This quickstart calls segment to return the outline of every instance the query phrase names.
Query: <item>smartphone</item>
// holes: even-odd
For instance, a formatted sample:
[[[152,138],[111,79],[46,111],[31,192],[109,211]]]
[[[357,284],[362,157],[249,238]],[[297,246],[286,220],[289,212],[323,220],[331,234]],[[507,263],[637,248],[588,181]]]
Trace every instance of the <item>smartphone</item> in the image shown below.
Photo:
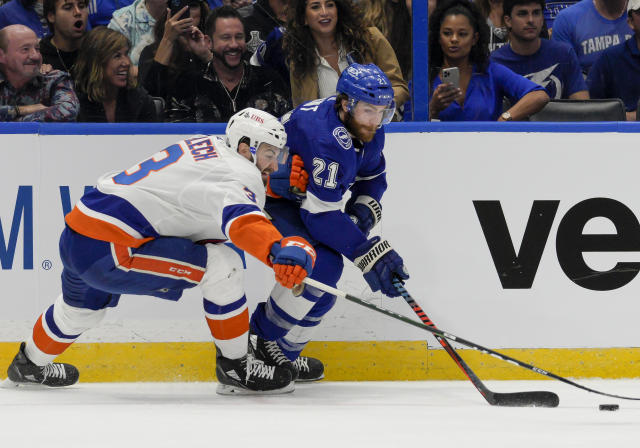
[[[448,83],[452,84],[455,88],[459,88],[459,67],[452,67],[450,68],[446,68],[442,70],[442,83]]]
[[[169,0],[168,2],[171,16],[175,15],[179,11],[186,6],[193,2],[193,0]],[[177,19],[181,20],[190,17],[190,8],[187,8],[185,12]]]

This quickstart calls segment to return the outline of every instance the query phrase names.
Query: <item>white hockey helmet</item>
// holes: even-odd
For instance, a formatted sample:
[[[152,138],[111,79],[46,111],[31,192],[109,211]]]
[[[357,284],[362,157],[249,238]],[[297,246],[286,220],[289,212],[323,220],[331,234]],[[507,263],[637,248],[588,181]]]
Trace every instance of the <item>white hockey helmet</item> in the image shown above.
[[[234,150],[237,150],[239,143],[244,142],[249,145],[251,152],[254,156],[254,164],[256,160],[255,154],[258,148],[261,143],[268,143],[280,149],[284,149],[286,144],[287,136],[283,125],[279,122],[277,118],[266,112],[255,108],[245,108],[232,116],[227,124],[225,132],[227,145]]]

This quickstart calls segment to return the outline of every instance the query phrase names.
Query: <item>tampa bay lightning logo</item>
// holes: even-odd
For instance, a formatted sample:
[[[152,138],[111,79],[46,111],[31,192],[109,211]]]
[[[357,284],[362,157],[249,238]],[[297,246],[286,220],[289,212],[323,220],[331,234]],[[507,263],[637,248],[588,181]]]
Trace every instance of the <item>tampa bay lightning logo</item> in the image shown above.
[[[353,146],[352,140],[348,132],[344,127],[340,126],[341,127],[336,127],[333,131],[333,135],[341,146],[346,150],[348,150]]]

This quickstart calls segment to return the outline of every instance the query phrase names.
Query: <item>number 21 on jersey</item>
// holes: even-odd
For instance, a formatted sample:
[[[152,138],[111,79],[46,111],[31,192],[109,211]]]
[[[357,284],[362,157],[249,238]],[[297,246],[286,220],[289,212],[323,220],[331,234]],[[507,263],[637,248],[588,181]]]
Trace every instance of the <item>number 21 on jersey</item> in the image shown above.
[[[326,161],[323,159],[316,156],[313,160],[313,167],[312,176],[315,184],[319,186],[331,189],[335,189],[337,186],[337,181],[336,181],[339,165],[337,162],[332,162],[327,165]],[[323,180],[322,176],[326,168],[328,171],[327,179]]]
[[[131,185],[145,178],[153,171],[158,171],[178,161],[184,153],[183,149],[177,143],[153,155],[152,157],[129,169],[124,171],[113,177],[114,183],[122,185]]]

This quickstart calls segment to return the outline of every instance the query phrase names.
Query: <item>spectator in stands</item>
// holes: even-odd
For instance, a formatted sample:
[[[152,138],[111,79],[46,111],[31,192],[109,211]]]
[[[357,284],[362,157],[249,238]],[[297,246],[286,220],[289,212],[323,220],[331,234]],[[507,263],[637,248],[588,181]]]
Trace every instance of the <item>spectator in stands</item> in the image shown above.
[[[552,30],[555,19],[560,11],[578,2],[580,0],[574,0],[556,1],[552,0],[546,2],[544,10],[545,23],[548,30],[549,37],[553,36],[552,35]]]
[[[287,92],[291,91],[289,71],[285,55],[283,51],[282,44],[285,28],[281,26],[273,29],[267,36],[264,42],[259,46],[251,57],[250,62],[252,65],[266,67],[271,69],[278,73],[287,86]]]
[[[184,73],[177,85],[176,98],[184,110],[184,121],[213,122],[226,122],[237,111],[247,107],[253,107],[267,112],[275,116],[279,116],[290,110],[291,106],[285,84],[274,71],[263,67],[252,66],[245,60],[246,44],[243,24],[239,12],[230,6],[223,6],[212,11],[205,25],[206,36],[196,31],[188,41],[191,52],[202,60],[208,62],[204,74]]]
[[[58,70],[52,70],[45,74],[41,74],[42,57],[40,53],[38,39],[34,31],[23,25],[10,25],[0,30],[0,121],[74,121],[78,113],[78,99],[73,89],[72,82],[69,74]]]
[[[77,61],[72,70],[76,90],[80,100],[80,110],[78,121],[87,122],[146,122],[155,121],[155,111],[153,100],[143,88],[133,86],[130,80],[130,74],[131,62],[128,55],[129,51],[129,43],[126,37],[119,32],[105,27],[98,27],[86,34],[81,46]]]
[[[430,118],[446,121],[481,121],[496,120],[501,121],[522,120],[543,108],[550,99],[542,87],[513,72],[500,64],[489,62],[488,42],[489,29],[477,5],[467,0],[448,0],[439,5],[432,14],[429,29],[429,57],[431,96],[429,107]],[[441,82],[442,69],[453,67],[459,68],[459,88]],[[508,97],[513,105],[510,109],[501,114],[504,95]]]
[[[523,76],[544,87],[551,99],[588,99],[589,96],[577,57],[571,47],[564,43],[540,38],[539,35],[544,23],[543,11],[545,2],[541,0],[504,0],[504,19],[509,31],[510,42],[491,54],[491,60],[507,67],[516,73]]]
[[[476,0],[490,29],[489,40],[489,51],[492,52],[506,44],[508,40],[508,31],[504,22],[503,5],[503,0]]]
[[[619,44],[630,38],[632,33],[627,22],[625,11],[627,0],[583,0],[561,11],[555,19],[552,39],[570,44],[574,49],[580,62],[583,73],[587,74],[591,66],[606,48]]]
[[[382,69],[391,81],[394,91],[396,105],[399,109],[407,100],[409,96],[407,85],[403,78],[398,61],[391,45],[376,27],[364,27],[359,10],[350,0],[291,0],[288,12],[289,16],[283,42],[283,47],[289,64],[293,106],[296,106],[304,102],[334,95],[339,75],[351,62],[373,63]]]
[[[154,30],[155,41],[143,50],[140,57],[139,74],[139,83],[153,96],[162,97],[167,108],[174,113],[167,117],[167,121],[181,121],[181,108],[176,99],[177,84],[181,82],[186,73],[191,73],[191,77],[196,78],[206,69],[208,59],[202,60],[191,51],[188,40],[194,38],[195,27],[198,31],[195,38],[203,38],[202,32],[205,28],[205,22],[209,12],[207,3],[200,1],[194,1],[171,16],[169,9],[163,18],[157,21]],[[191,10],[188,18],[181,18],[187,7]],[[210,58],[210,52],[206,48],[205,57]]]
[[[640,98],[640,0],[629,0],[627,8],[629,25],[635,34],[623,44],[606,49],[593,65],[587,80],[590,93],[593,98],[622,98],[627,112],[627,120],[636,120],[638,102]]]
[[[0,7],[0,29],[10,25],[21,24],[30,28],[35,32],[38,38],[44,37],[50,34],[49,28],[43,12],[43,0],[13,0]]]
[[[157,20],[165,14],[167,6],[167,0],[136,0],[130,5],[113,12],[113,17],[109,23],[108,27],[121,33],[130,41],[130,56],[132,67],[132,77],[137,78],[139,57],[142,50],[154,41],[153,28]]]
[[[90,0],[88,7],[89,11],[89,22],[92,27],[103,26],[107,26],[112,18],[114,11],[130,5],[134,0]]]
[[[288,0],[257,0],[255,3],[238,9],[238,11],[243,18],[246,33],[248,38],[247,45],[247,50],[253,54],[274,28],[284,25],[286,21],[286,13]]]
[[[405,0],[360,0],[359,4],[364,12],[364,23],[368,26],[375,26],[385,37],[389,42],[394,51],[399,62],[404,79],[407,80],[411,78],[412,56],[412,25],[411,14],[406,4]]]
[[[40,50],[42,55],[43,63],[51,65],[53,69],[62,70],[68,73],[75,62],[82,39],[87,32],[88,10],[85,0],[44,0],[44,13],[49,25],[52,34],[40,40]]]

